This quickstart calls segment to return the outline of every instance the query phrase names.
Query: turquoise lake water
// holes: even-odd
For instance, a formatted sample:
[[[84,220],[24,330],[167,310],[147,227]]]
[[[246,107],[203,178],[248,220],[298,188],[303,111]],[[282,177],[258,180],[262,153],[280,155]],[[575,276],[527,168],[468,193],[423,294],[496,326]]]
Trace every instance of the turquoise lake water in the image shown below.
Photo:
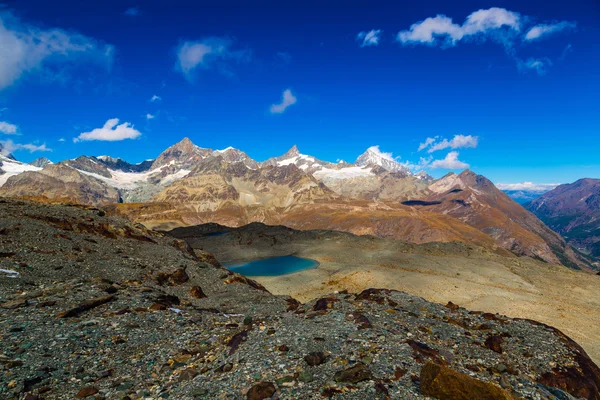
[[[315,268],[320,264],[317,261],[310,259],[293,256],[283,256],[277,257],[257,260],[245,263],[227,263],[223,265],[232,271],[247,276],[276,276],[288,274],[308,269]]]

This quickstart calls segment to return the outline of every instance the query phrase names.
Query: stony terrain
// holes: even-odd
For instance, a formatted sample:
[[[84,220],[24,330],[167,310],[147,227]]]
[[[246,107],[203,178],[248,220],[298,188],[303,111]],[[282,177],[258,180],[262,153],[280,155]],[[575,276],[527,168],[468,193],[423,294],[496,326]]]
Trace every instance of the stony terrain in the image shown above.
[[[4,399],[69,399],[73,398],[118,399],[323,399],[404,399],[409,398],[480,399],[600,399],[600,370],[577,344],[555,329],[535,322],[480,312],[471,312],[452,303],[440,305],[398,291],[370,289],[357,294],[338,292],[302,304],[288,297],[271,295],[255,282],[222,269],[214,257],[201,251],[195,256],[182,241],[137,226],[93,208],[50,205],[2,199],[0,203],[0,333],[0,397]]]

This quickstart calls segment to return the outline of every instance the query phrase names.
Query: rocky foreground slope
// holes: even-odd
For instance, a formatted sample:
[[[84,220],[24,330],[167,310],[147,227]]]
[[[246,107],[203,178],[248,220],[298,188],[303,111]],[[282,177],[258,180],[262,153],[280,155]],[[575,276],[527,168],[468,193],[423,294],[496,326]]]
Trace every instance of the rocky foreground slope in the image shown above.
[[[1,199],[0,218],[0,397],[8,399],[134,398],[211,399],[319,399],[382,399],[429,398],[448,399],[577,398],[600,399],[600,370],[577,344],[555,329],[538,323],[479,312],[470,312],[451,303],[443,306],[401,292],[372,288],[356,295],[342,292],[301,304],[290,298],[273,296],[254,282],[221,268],[210,254],[193,255],[183,242],[105,215],[102,210],[69,206],[55,206]]]

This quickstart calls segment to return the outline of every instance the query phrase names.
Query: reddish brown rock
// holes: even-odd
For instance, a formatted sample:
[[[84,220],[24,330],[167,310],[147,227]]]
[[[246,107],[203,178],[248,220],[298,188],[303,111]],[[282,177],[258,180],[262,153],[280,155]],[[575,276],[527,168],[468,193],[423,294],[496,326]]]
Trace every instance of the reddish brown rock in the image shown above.
[[[484,343],[485,347],[491,350],[500,354],[502,354],[503,350],[501,346],[503,342],[503,337],[501,336],[495,335],[491,335],[486,338],[486,339]]]
[[[0,304],[0,307],[4,309],[14,309],[22,307],[26,307],[28,304],[28,300],[26,299],[17,299],[11,301],[5,302]]]
[[[207,297],[200,286],[193,286],[190,290],[190,295],[195,298],[200,299],[205,298]]]
[[[446,361],[440,356],[440,352],[438,350],[434,349],[423,343],[421,343],[411,339],[406,342],[412,349],[416,361],[424,363],[425,359],[429,359],[439,364],[446,364]]]
[[[269,382],[261,382],[251,387],[247,394],[247,400],[262,400],[269,399],[276,393],[276,389],[273,383]]]
[[[79,390],[75,397],[78,398],[84,398],[92,396],[98,393],[99,389],[93,386],[87,386]]]
[[[420,376],[420,386],[422,394],[441,400],[513,400],[513,397],[496,385],[473,378],[467,375],[443,366],[432,363],[428,363],[422,368]]]
[[[350,383],[355,384],[362,381],[369,380],[373,378],[372,374],[370,370],[364,363],[358,363],[350,368],[337,372],[334,376],[334,380],[337,382]]]
[[[168,309],[166,308],[168,307],[163,304],[159,303],[155,303],[149,307],[149,310],[154,311],[160,311]]]
[[[338,301],[336,298],[330,297],[326,297],[328,298],[322,298],[317,300],[317,301],[313,307],[313,311],[325,311],[333,307],[333,304]]]
[[[169,280],[170,280],[172,285],[176,286],[184,283],[188,281],[189,277],[185,270],[186,269],[180,268],[170,275]]]
[[[327,357],[323,352],[314,352],[305,356],[304,359],[309,366],[315,366],[323,364],[326,361]]]
[[[56,315],[59,318],[64,318],[75,317],[84,312],[114,300],[114,295],[108,295],[99,297],[86,301],[75,307],[67,311],[61,312]]]

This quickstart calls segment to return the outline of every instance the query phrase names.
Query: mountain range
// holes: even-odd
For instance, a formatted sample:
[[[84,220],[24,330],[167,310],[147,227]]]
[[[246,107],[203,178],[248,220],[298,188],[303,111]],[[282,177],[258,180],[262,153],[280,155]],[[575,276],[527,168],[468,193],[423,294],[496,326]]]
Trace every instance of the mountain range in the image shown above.
[[[298,229],[330,229],[404,240],[416,243],[459,241],[479,246],[498,254],[528,256],[578,269],[593,268],[587,258],[575,251],[558,235],[535,216],[516,203],[484,177],[468,170],[458,174],[451,173],[437,180],[424,173],[413,174],[406,166],[372,146],[353,163],[329,163],[301,153],[296,145],[283,155],[259,163],[237,148],[214,150],[198,147],[186,138],[160,153],[156,159],[134,164],[108,156],[83,156],[54,164],[44,160],[36,160],[32,165],[22,163],[7,155],[0,156],[0,195],[59,202],[74,202],[92,205],[102,205],[112,213],[124,216],[153,228],[164,229],[210,222],[231,226],[239,226],[254,222],[287,226]]]
[[[561,185],[524,206],[536,215],[551,228],[562,235],[569,243],[579,250],[597,259],[600,258],[600,179],[585,178],[570,184]]]

